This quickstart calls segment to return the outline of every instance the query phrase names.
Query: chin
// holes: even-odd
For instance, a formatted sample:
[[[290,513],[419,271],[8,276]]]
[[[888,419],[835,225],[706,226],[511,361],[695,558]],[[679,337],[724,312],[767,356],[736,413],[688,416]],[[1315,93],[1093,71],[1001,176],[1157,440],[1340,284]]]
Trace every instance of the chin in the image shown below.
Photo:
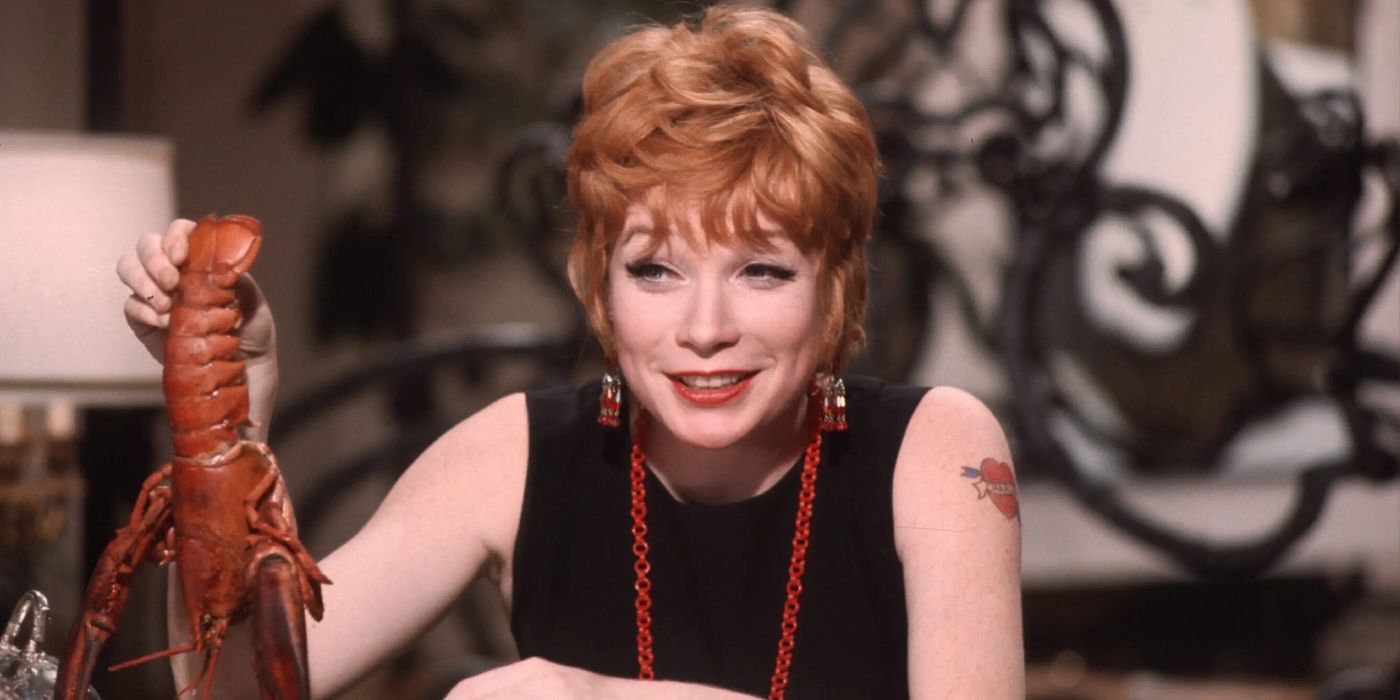
[[[715,450],[723,449],[731,446],[738,442],[741,436],[735,432],[713,431],[690,431],[680,436],[685,442],[701,448]]]
[[[667,424],[674,435],[685,443],[706,449],[721,449],[729,447],[740,441],[747,432],[743,427],[736,424],[732,417],[706,416],[697,418],[689,416],[678,416],[679,424]]]

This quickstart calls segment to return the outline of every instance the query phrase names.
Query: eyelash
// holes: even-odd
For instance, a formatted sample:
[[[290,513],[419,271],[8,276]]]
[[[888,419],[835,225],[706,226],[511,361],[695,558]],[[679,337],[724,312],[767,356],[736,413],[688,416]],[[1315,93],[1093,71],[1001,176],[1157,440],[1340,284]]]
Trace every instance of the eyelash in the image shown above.
[[[747,276],[774,280],[779,281],[789,281],[795,278],[796,274],[794,270],[777,265],[761,263],[753,263],[745,267],[743,271]]]
[[[645,281],[660,281],[664,275],[670,275],[670,270],[664,266],[647,260],[625,263],[624,268],[630,278]]]
[[[647,260],[625,263],[624,268],[629,277],[642,281],[657,282],[672,274],[671,270],[664,265]],[[770,281],[792,281],[796,276],[795,270],[777,265],[764,263],[751,263],[743,268],[742,273],[747,277]]]

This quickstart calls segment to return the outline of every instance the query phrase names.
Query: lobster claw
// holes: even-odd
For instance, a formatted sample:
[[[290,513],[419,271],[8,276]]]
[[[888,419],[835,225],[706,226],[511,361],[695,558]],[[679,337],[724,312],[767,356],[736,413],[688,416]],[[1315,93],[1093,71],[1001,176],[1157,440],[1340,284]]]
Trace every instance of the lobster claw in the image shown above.
[[[172,472],[169,464],[152,474],[143,485],[128,526],[121,529],[100,556],[85,595],[83,609],[71,628],[67,652],[60,662],[56,677],[54,697],[58,700],[77,700],[88,696],[90,682],[100,653],[106,641],[114,631],[126,604],[135,572],[147,559],[153,545],[164,538],[170,526],[172,514],[167,487],[160,485]]]
[[[257,673],[262,697],[280,700],[301,700],[310,698],[307,664],[306,635],[301,573],[292,556],[275,550],[256,560],[252,584],[250,616],[252,620]]]

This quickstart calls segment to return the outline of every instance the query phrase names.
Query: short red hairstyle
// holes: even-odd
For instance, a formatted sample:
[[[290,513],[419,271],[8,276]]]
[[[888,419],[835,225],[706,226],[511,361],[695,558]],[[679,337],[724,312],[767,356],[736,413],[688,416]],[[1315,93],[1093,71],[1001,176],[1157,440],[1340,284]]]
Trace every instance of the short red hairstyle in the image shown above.
[[[682,235],[724,245],[744,244],[764,248],[768,243],[758,224],[759,212],[778,225],[802,252],[818,257],[826,317],[824,366],[840,367],[864,341],[863,319],[868,293],[865,245],[871,232],[877,194],[878,155],[866,112],[857,98],[823,61],[811,37],[798,23],[762,7],[710,7],[696,22],[640,29],[609,44],[590,61],[583,80],[583,109],[568,158],[569,194],[577,215],[577,231],[568,259],[569,278],[606,353],[613,355],[614,342],[607,308],[608,262],[633,202],[651,209],[658,247],[669,228],[689,206],[698,208],[703,233],[681,230]]]

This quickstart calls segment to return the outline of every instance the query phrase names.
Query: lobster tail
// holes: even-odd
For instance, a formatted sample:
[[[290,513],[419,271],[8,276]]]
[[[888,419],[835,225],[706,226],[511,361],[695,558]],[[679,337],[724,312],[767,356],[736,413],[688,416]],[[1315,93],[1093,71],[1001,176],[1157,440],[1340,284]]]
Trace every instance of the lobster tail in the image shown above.
[[[234,215],[216,219],[212,216],[204,218],[190,234],[186,270],[192,272],[213,273],[219,286],[230,288],[239,276],[250,269],[260,249],[262,240],[261,225],[255,218],[241,215]]]
[[[248,403],[243,364],[238,358],[238,331],[243,321],[233,288],[239,276],[251,267],[261,247],[262,235],[260,222],[248,216],[209,217],[202,219],[189,236],[187,258],[181,269],[181,282],[175,296],[165,350],[164,386],[177,458],[211,460],[227,452],[237,441],[236,429],[247,423]]]

